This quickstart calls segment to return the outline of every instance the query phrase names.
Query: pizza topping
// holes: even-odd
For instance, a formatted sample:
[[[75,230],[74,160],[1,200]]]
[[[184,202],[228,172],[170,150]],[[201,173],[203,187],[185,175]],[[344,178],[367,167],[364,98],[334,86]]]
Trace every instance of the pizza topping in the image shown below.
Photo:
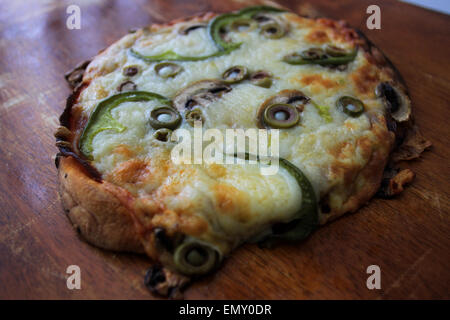
[[[234,21],[242,21],[242,17],[238,14],[229,13],[231,14],[223,14],[215,18],[210,22],[209,27],[209,33],[217,48],[221,51],[234,50],[240,47],[241,43],[234,43],[230,41],[227,36],[228,30],[229,32]]]
[[[203,124],[204,120],[204,117],[202,111],[199,109],[195,109],[187,112],[185,116],[187,123],[193,127],[196,121],[201,121]]]
[[[219,49],[221,51],[234,50],[240,47],[242,43],[232,43],[227,36],[227,33],[231,30],[239,30],[239,27],[244,25],[249,26],[245,28],[251,29],[254,25],[248,21],[261,12],[282,12],[283,10],[267,6],[258,6],[246,8],[236,13],[223,14],[213,19],[209,25],[209,33],[215,44]]]
[[[283,129],[290,128],[296,125],[299,121],[299,111],[294,106],[287,104],[273,104],[266,107],[264,111],[262,120],[265,126],[273,128],[278,128]]]
[[[218,251],[213,248],[208,244],[191,239],[185,241],[175,249],[174,258],[175,267],[180,273],[188,275],[199,275],[207,273],[213,269],[217,265],[220,256]]]
[[[355,98],[348,96],[344,96],[340,98],[339,98],[336,103],[338,109],[339,109],[348,115],[352,117],[357,117],[363,113],[364,109],[364,104],[359,100]]]
[[[303,51],[299,53],[295,52],[287,55],[283,58],[283,61],[289,64],[294,65],[317,64],[322,66],[329,65],[342,65],[347,64],[354,60],[357,54],[357,50],[350,52],[340,51],[342,50],[338,48],[333,46],[328,46],[325,51],[321,48],[311,48]]]
[[[304,109],[304,106],[313,101],[301,91],[292,89],[280,91],[276,96],[270,98],[263,103],[260,108],[258,114],[258,127],[265,128],[269,126],[275,128],[290,128],[297,124],[299,120],[300,114]]]
[[[403,92],[403,91],[399,89],[387,82],[384,82],[379,84],[376,88],[375,92],[377,96],[383,100],[386,109],[397,122],[401,122],[406,121],[409,119],[411,112],[410,100]]]
[[[216,52],[205,56],[186,56],[178,54],[170,50],[158,55],[144,55],[138,52],[131,48],[129,53],[136,58],[143,60],[147,62],[172,61],[199,61],[228,54],[236,48]]]
[[[200,28],[204,28],[208,26],[206,24],[198,23],[194,23],[196,24],[192,24],[181,28],[180,27],[179,34],[184,35],[188,35],[189,33],[190,32],[196,30]]]
[[[117,91],[121,92],[134,91],[137,89],[137,86],[134,82],[129,80],[122,83],[118,86]]]
[[[158,129],[163,128],[173,129],[177,128],[181,121],[181,117],[178,111],[172,107],[165,105],[167,106],[160,106],[155,108],[151,111],[149,120],[150,124],[154,129]]]
[[[134,76],[139,73],[140,67],[136,65],[131,65],[133,66],[128,66],[123,69],[123,74],[124,76],[128,76],[130,77]]]
[[[314,60],[323,59],[327,57],[327,56],[322,48],[312,48],[305,50],[300,53],[300,57],[305,60]]]
[[[223,14],[216,17],[208,24],[208,32],[215,45],[219,50],[215,52],[204,56],[186,56],[178,54],[171,50],[169,50],[157,55],[143,55],[132,48],[129,50],[130,54],[136,58],[149,62],[166,61],[200,61],[229,54],[231,52],[239,48],[242,43],[234,43],[227,37],[227,33],[232,30],[239,31],[244,27],[251,30],[254,25],[248,20],[260,12],[282,12],[283,10],[266,6],[260,6],[256,7],[252,7],[242,10],[237,13]],[[275,29],[270,29],[270,34]],[[275,36],[278,32],[274,32]]]
[[[287,160],[282,158],[279,159],[280,166],[284,168],[293,176],[294,176],[302,191],[302,202],[299,212],[296,214],[295,219],[287,223],[276,224],[272,226],[272,234],[264,238],[260,243],[263,246],[270,247],[280,241],[298,241],[307,237],[318,225],[318,210],[315,192],[310,182],[300,169]]]
[[[230,27],[231,30],[240,32],[245,31],[249,31],[254,30],[257,26],[256,22],[254,20],[247,18],[240,18],[242,19],[237,19],[232,21]]]
[[[263,70],[259,70],[250,75],[250,80],[252,84],[265,88],[270,88],[272,84],[272,77],[271,73],[268,72]]]
[[[345,56],[348,54],[344,49],[337,47],[333,45],[327,45],[325,49],[326,54],[332,57],[340,57]]]
[[[112,130],[118,132],[123,132],[126,128],[113,118],[111,111],[122,103],[127,102],[149,101],[156,100],[162,103],[169,104],[170,102],[167,98],[155,93],[143,91],[132,91],[117,94],[103,100],[95,107],[81,136],[79,142],[79,148],[82,154],[88,159],[92,159],[92,155],[93,149],[92,145],[94,137],[99,133],[106,130]]]
[[[246,67],[242,66],[233,66],[225,71],[222,76],[223,80],[224,79],[225,83],[231,84],[240,82],[248,77],[248,70]]]
[[[260,33],[265,37],[271,39],[278,39],[285,35],[286,31],[286,30],[281,24],[276,21],[270,21],[262,24]]]
[[[177,109],[181,111],[186,109],[190,110],[197,106],[205,107],[215,100],[221,97],[225,93],[231,91],[231,87],[219,80],[200,80],[202,81],[195,82],[188,86],[184,88],[175,96],[174,101],[174,105]]]
[[[293,89],[288,89],[280,92],[275,96],[269,99],[266,103],[272,104],[275,103],[284,103],[292,105],[296,107],[300,112],[303,111],[305,105],[311,101],[311,99],[305,95],[302,91]]]
[[[157,130],[156,130],[153,135],[155,138],[156,139],[160,141],[165,142],[169,141],[172,134],[172,130],[166,128],[162,128]]]
[[[174,77],[182,71],[184,71],[182,67],[174,63],[167,62],[165,63],[160,63],[156,65],[155,65],[154,69],[158,76],[162,77],[163,78],[167,78]]]

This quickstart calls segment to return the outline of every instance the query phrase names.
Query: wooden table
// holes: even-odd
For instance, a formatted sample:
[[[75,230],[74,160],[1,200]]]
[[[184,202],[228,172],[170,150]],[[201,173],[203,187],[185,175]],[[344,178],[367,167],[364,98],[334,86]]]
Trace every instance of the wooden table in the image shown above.
[[[62,210],[57,190],[56,170],[53,162],[55,153],[53,133],[69,92],[62,74],[80,61],[91,57],[133,28],[156,22],[162,22],[207,10],[226,11],[244,6],[251,1],[178,0],[44,1],[21,0],[0,2],[0,298],[76,298],[154,298],[143,285],[143,276],[150,263],[145,257],[102,251],[80,241]],[[408,166],[418,174],[415,182],[401,196],[391,201],[375,199],[356,214],[347,216],[319,230],[305,242],[295,245],[285,245],[275,250],[261,249],[251,244],[238,250],[217,273],[194,284],[185,293],[187,299],[242,299],[343,299],[450,298],[449,148],[450,38],[450,17],[393,0],[376,2],[381,6],[383,29],[370,31],[366,27],[366,7],[374,1],[359,0],[313,1],[316,9],[329,17],[346,19],[351,25],[365,31],[369,38],[382,49],[402,73],[410,90],[417,122],[434,147]],[[66,7],[71,4],[80,4],[82,17],[82,30],[67,30],[66,25]],[[66,286],[66,268],[73,264],[81,267],[82,290],[68,290]],[[368,290],[366,286],[366,268],[373,263],[381,268],[381,290]],[[296,12],[300,9],[300,1],[279,1]]]

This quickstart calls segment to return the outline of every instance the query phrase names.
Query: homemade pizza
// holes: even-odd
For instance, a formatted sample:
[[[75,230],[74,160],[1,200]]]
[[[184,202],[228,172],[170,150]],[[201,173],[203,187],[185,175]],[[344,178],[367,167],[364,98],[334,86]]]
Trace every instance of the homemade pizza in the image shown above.
[[[131,32],[98,54],[93,60],[81,64],[65,76],[74,89],[60,118],[61,125],[55,134],[59,151],[56,159],[63,205],[75,229],[91,244],[110,250],[146,253],[154,263],[145,280],[150,290],[165,295],[176,295],[191,279],[213,271],[239,245],[249,241],[268,247],[284,241],[299,241],[307,237],[315,228],[344,214],[356,211],[377,193],[387,198],[402,191],[404,184],[411,182],[415,175],[408,169],[396,170],[394,164],[399,161],[415,158],[429,145],[413,125],[410,102],[404,85],[389,60],[360,33],[341,21],[303,17],[279,8],[260,6],[224,14],[208,13],[162,25],[154,25]],[[237,160],[233,163],[208,161],[174,161],[173,152],[180,142],[176,132],[193,133],[198,127],[203,132],[225,133],[229,128],[266,132],[270,146],[273,137],[277,137],[278,153],[263,156],[258,149],[234,154],[228,139],[218,150]],[[278,164],[277,170],[268,175],[261,170],[274,163]],[[207,149],[209,140],[203,134],[201,151]]]

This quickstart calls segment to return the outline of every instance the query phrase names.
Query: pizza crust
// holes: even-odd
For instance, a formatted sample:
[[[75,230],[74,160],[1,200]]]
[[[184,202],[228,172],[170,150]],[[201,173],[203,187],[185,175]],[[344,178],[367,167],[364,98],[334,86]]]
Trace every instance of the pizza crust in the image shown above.
[[[59,162],[58,173],[62,205],[75,229],[90,243],[98,247],[110,250],[143,253],[144,251],[134,226],[131,211],[114,192],[115,187],[110,186],[106,181],[98,182],[87,175],[78,162],[72,157],[62,157]]]

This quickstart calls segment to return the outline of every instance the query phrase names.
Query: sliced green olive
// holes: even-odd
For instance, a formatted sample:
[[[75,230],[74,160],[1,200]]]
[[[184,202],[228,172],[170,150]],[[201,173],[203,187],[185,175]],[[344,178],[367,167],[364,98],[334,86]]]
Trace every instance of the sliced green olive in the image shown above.
[[[188,240],[177,247],[174,253],[174,261],[176,269],[182,274],[191,275],[198,275],[205,274],[212,270],[216,266],[219,259],[219,253],[215,249],[204,243],[193,240]]]
[[[364,110],[364,106],[363,102],[359,100],[349,96],[343,96],[337,100],[337,107],[342,111],[352,117],[356,117],[362,114]]]
[[[266,125],[273,128],[278,128],[283,129],[290,128],[296,125],[299,121],[300,115],[299,117],[299,112],[297,108],[289,104],[283,104],[279,103],[277,104],[273,104],[268,106],[264,111],[263,116],[263,120]]]
[[[225,71],[222,76],[224,80],[224,82],[229,84],[236,83],[240,82],[248,77],[249,73],[247,68],[243,66],[233,66]]]
[[[341,57],[347,55],[348,53],[346,50],[332,45],[327,45],[325,49],[326,54],[327,54],[332,57]]]
[[[194,109],[189,111],[188,111],[185,116],[187,122],[188,122],[193,128],[196,121],[201,121],[203,124],[204,120],[204,117],[202,111],[199,109]]]
[[[174,130],[180,124],[181,120],[181,116],[177,110],[169,106],[161,106],[155,108],[151,111],[149,120],[150,124],[154,129],[166,128]]]
[[[266,88],[270,88],[272,84],[272,75],[268,72],[261,70],[254,72],[250,77],[250,79],[251,83],[257,86],[263,87]]]
[[[156,130],[153,135],[155,138],[156,139],[160,141],[165,142],[169,141],[172,134],[172,130],[166,128],[162,128],[157,130]]]
[[[261,29],[260,33],[265,37],[271,39],[278,39],[282,37],[286,32],[285,28],[282,25],[275,21],[270,21],[261,25]]]
[[[168,62],[164,62],[166,63],[160,63],[156,65],[155,65],[154,69],[157,74],[161,77],[163,78],[167,78],[174,77],[182,71],[183,69],[182,67],[174,63]]]

